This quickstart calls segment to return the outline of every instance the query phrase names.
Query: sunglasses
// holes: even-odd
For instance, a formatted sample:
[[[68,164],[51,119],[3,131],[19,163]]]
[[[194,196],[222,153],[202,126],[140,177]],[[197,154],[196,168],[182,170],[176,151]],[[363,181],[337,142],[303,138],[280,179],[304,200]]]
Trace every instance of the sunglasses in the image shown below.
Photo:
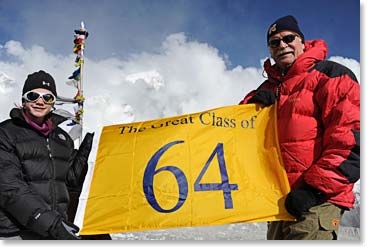
[[[46,104],[51,104],[55,102],[56,100],[56,96],[51,93],[39,93],[34,91],[30,91],[26,93],[25,93],[22,98],[26,100],[28,102],[33,102],[37,101],[41,96],[43,100]]]
[[[288,44],[294,41],[297,36],[298,35],[290,34],[288,35],[287,35],[281,38],[269,40],[269,43],[268,43],[271,48],[278,48],[280,45],[281,41],[282,41],[287,44]]]

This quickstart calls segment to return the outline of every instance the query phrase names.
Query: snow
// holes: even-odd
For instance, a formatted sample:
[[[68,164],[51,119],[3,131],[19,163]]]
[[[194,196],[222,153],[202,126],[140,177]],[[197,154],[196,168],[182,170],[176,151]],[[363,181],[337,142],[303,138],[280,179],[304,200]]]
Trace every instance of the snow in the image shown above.
[[[150,71],[142,72],[131,74],[125,77],[125,80],[131,82],[131,83],[135,83],[140,80],[156,90],[159,90],[163,85],[164,87],[164,82],[163,77],[155,70]]]
[[[14,80],[7,75],[3,72],[0,71],[0,93],[5,94],[11,91],[11,90],[15,83]]]
[[[176,228],[172,229],[150,231],[132,232],[113,234],[111,236],[113,240],[266,240],[267,223],[263,222],[261,223],[241,223],[217,226],[197,227]],[[360,241],[360,229],[354,227],[340,226],[338,240],[353,240]]]

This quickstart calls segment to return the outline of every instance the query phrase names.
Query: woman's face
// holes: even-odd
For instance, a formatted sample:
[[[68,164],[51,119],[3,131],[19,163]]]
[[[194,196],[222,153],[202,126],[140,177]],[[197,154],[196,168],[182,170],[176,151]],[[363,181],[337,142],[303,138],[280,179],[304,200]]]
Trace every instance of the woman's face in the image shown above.
[[[42,123],[44,120],[46,115],[47,115],[51,112],[53,104],[56,99],[56,97],[49,90],[42,88],[37,88],[30,91],[33,92],[37,93],[41,96],[36,99],[36,100],[32,101],[25,99],[25,103],[24,101],[23,106],[26,114],[34,121],[38,123]],[[50,97],[54,97],[54,99],[52,103],[50,101],[46,102],[44,98],[48,99]],[[33,94],[32,96],[33,96],[37,94]]]

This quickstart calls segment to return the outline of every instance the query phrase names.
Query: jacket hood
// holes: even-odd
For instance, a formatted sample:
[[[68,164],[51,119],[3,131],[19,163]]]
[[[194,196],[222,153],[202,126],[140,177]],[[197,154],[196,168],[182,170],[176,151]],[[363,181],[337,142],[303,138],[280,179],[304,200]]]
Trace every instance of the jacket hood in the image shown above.
[[[316,63],[325,59],[327,55],[328,49],[327,45],[324,40],[310,40],[305,42],[305,48],[304,53],[299,56],[289,70],[285,75],[281,75],[281,74],[276,65],[276,64],[271,65],[270,59],[267,59],[264,63],[264,68],[271,82],[282,82],[288,78],[300,73],[305,72],[311,69],[314,65]]]
[[[10,112],[10,118],[15,122],[18,124],[25,125],[27,125],[27,123],[22,114],[22,108],[13,108]],[[51,112],[49,115],[54,126],[57,126],[63,122],[67,120],[67,118]]]

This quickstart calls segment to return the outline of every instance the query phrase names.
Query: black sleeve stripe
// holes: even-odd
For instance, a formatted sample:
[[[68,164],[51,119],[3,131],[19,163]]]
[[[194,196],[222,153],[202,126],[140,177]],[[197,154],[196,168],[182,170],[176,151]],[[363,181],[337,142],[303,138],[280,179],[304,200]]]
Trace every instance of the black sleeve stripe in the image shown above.
[[[348,180],[349,182],[353,183],[357,182],[360,178],[360,133],[361,132],[352,130],[356,143],[350,154],[346,160],[338,167],[338,170],[344,174]]]
[[[343,75],[347,75],[353,80],[358,83],[358,81],[356,77],[352,71],[348,68],[343,65],[340,64],[332,61],[324,60],[319,62],[309,71],[311,71],[315,69],[320,72],[327,75],[328,77],[333,78],[338,77]]]

